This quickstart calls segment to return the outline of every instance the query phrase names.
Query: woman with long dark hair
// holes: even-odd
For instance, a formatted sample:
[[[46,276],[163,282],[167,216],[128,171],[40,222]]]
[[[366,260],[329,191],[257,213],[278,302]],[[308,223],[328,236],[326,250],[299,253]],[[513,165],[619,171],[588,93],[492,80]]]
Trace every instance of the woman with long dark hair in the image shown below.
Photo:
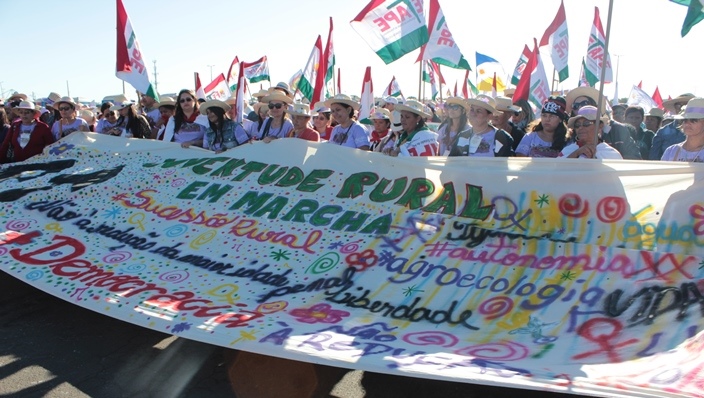
[[[187,89],[183,89],[178,93],[175,113],[167,123],[163,140],[167,142],[175,142],[180,143],[182,147],[187,148],[192,145],[199,146],[203,146],[203,138],[207,129],[208,123],[207,117],[199,113],[199,105],[194,91]]]
[[[463,98],[457,97],[449,97],[445,102],[444,108],[446,117],[437,130],[439,145],[439,155],[448,155],[452,144],[456,136],[460,133],[470,128],[467,115],[469,109],[469,105]]]
[[[551,96],[543,104],[539,121],[529,124],[528,129],[528,133],[523,137],[516,150],[516,156],[525,157],[556,158],[565,146],[567,139],[567,126],[566,100],[560,96]]]
[[[227,112],[232,108],[227,103],[217,100],[210,100],[200,105],[200,114],[207,116],[209,125],[204,136],[202,147],[213,151],[219,153],[238,146],[249,141],[251,139],[240,123],[237,123],[228,117]]]
[[[149,138],[151,133],[149,123],[145,117],[138,114],[134,103],[130,101],[126,101],[113,105],[110,109],[111,111],[116,112],[120,115],[114,128],[109,131],[110,134],[127,138]]]

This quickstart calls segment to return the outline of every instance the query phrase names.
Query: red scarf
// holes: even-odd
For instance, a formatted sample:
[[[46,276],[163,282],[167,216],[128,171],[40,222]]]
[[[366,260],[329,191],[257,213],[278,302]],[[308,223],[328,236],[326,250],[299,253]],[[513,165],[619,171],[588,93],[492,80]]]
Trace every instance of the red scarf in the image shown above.
[[[193,123],[195,120],[199,113],[199,111],[198,110],[194,110],[190,117],[187,117],[184,113],[184,122],[189,123]]]
[[[379,142],[384,138],[387,136],[389,130],[388,130],[381,132],[373,131],[371,137],[370,142],[374,143],[375,142]]]

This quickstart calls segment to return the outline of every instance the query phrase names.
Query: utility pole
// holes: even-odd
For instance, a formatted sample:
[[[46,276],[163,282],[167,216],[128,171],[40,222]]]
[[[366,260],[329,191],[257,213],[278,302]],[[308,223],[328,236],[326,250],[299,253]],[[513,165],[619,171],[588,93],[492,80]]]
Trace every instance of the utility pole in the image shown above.
[[[154,77],[154,84],[155,90],[158,94],[158,87],[157,74],[158,76],[156,64],[158,62],[155,60],[153,60],[154,69],[153,73]]]
[[[209,83],[213,81],[213,75],[212,68],[215,66],[213,65],[207,65],[210,69],[210,79]]]
[[[617,57],[617,61],[616,74],[614,80],[615,85],[614,83],[615,88],[614,97],[612,100],[612,105],[618,104],[619,103],[618,92],[618,76],[619,72],[620,56],[622,55],[616,54],[612,54]],[[604,68],[606,68],[606,64],[604,62]]]

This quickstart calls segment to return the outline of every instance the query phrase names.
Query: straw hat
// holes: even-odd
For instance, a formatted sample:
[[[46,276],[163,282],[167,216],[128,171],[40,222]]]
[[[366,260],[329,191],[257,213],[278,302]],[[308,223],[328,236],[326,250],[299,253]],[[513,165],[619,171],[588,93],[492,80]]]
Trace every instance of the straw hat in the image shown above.
[[[296,103],[289,109],[288,113],[293,116],[302,116],[309,117],[316,116],[318,112],[312,112],[309,105],[304,103]]]
[[[688,103],[691,99],[695,97],[692,93],[686,93],[680,95],[677,97],[663,102],[662,106],[671,113],[676,113],[674,105],[678,103]]]
[[[91,110],[85,109],[84,109],[79,112],[79,117],[87,121],[92,121],[94,118],[94,114]]]
[[[312,108],[315,112],[319,113],[324,112],[331,112],[330,108],[326,105],[324,101],[318,101],[320,102],[316,102]]]
[[[58,108],[61,103],[66,103],[70,105],[74,108],[76,108],[76,104],[71,97],[65,96],[63,97],[62,97],[57,101],[53,104],[53,107]]]
[[[678,115],[674,116],[674,119],[704,119],[704,98],[700,97],[695,97],[690,99],[687,103],[686,108],[683,113]]]
[[[52,92],[50,92],[46,99],[46,106],[49,107],[53,108],[53,104],[54,104],[61,99],[61,97],[58,93]]]
[[[374,120],[391,120],[391,112],[387,109],[378,107],[374,107],[376,108],[373,108],[371,113],[369,117],[369,119]]]
[[[520,107],[513,105],[511,98],[501,96],[495,97],[496,110],[504,112],[517,112],[522,111]]]
[[[128,101],[119,102],[114,105],[110,107],[110,111],[118,111],[127,107],[131,106],[135,104],[134,102],[128,100]]]
[[[266,95],[270,94],[270,91],[268,90],[262,89],[258,92],[252,95],[252,97],[257,98],[265,97]]]
[[[360,104],[351,99],[351,97],[345,94],[338,94],[324,102],[329,109],[333,103],[340,103],[351,107],[355,110],[359,110]]]
[[[473,105],[482,108],[486,110],[492,114],[496,112],[495,104],[495,100],[493,98],[486,95],[479,95],[475,98],[471,99],[467,99],[466,101],[470,106]]]
[[[290,87],[286,82],[280,82],[276,84],[276,85],[269,88],[268,91],[267,95],[273,93],[273,92],[282,91],[286,93],[286,95],[291,96],[292,94]]]
[[[508,88],[504,90],[504,94],[505,96],[510,98],[511,96],[512,98],[515,93],[515,88]]]
[[[450,97],[445,100],[445,105],[453,104],[462,106],[468,113],[469,110],[469,105],[465,99],[460,97]]]
[[[206,115],[206,111],[210,108],[215,107],[222,108],[225,113],[231,109],[231,106],[224,102],[219,100],[208,100],[201,104],[199,108],[200,112],[202,115]]]
[[[385,104],[389,104],[396,105],[399,103],[398,99],[392,96],[388,96],[383,99],[384,103]]]
[[[392,114],[391,130],[394,132],[398,132],[404,129],[401,123],[400,112],[396,111],[395,110]]]
[[[577,116],[571,117],[568,121],[568,127],[573,129],[575,122],[579,119],[584,118],[591,121],[596,121],[597,117],[597,107],[589,105],[580,108],[577,112]],[[604,123],[608,123],[609,119],[603,113],[600,121]]]
[[[40,112],[36,107],[34,103],[30,101],[22,100],[17,107],[16,107],[12,109],[25,109],[34,111],[35,115]]]
[[[662,109],[656,108],[652,108],[644,115],[647,117],[656,117],[662,119],[664,118],[664,112]]]
[[[7,101],[10,102],[18,100],[23,101],[27,101],[27,95],[22,93],[14,92],[8,99]]]
[[[431,114],[427,112],[425,107],[421,102],[410,100],[405,102],[405,104],[398,104],[395,109],[400,112],[402,111],[406,111],[414,113],[424,118],[427,118],[431,117]]]
[[[273,90],[272,89],[267,95],[262,98],[261,97],[262,102],[269,103],[267,102],[275,101],[279,101],[291,105],[293,102],[292,98],[287,95],[283,94],[281,91]]]
[[[572,110],[572,106],[576,98],[582,97],[582,96],[590,98],[596,103],[599,96],[599,91],[592,87],[582,86],[569,91],[566,96],[566,101],[567,105],[566,109],[566,113],[570,114]]]
[[[176,102],[174,98],[167,96],[160,96],[160,102],[157,103],[157,109],[163,106],[171,106],[176,107]]]

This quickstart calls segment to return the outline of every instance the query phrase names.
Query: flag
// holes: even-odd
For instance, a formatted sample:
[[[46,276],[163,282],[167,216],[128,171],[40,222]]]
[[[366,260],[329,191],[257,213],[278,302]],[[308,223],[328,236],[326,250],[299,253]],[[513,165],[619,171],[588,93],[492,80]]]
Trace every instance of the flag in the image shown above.
[[[469,80],[469,71],[468,69],[465,73],[464,82],[462,89],[462,94],[465,99],[469,98],[473,98],[478,94],[478,90],[474,84]]]
[[[326,90],[326,96],[331,97],[335,95],[334,79],[335,57],[333,46],[332,36],[333,30],[333,21],[331,16],[329,22],[329,32],[326,45],[323,56],[325,61],[325,71],[324,79]]]
[[[642,88],[642,80],[641,80],[638,85],[638,88]]]
[[[640,88],[634,84],[630,93],[627,103],[629,106],[633,105],[637,105],[642,106],[646,113],[650,111],[650,109],[658,107],[658,104],[645,92]]]
[[[578,87],[590,86],[590,85],[586,77],[585,71],[586,67],[586,62],[585,64],[584,56],[581,64],[581,68],[579,82]]]
[[[319,69],[322,56],[322,42],[321,37],[319,34],[318,36],[313,49],[305,67],[303,70],[303,74],[299,82],[299,90],[304,98],[306,98],[313,104],[320,100],[322,94],[316,90],[320,88],[315,86],[318,76],[321,72]]]
[[[245,102],[245,89],[247,85],[246,80],[244,69],[244,63],[240,63],[239,66],[237,86],[237,89],[235,93],[235,105],[234,103],[235,110],[234,121],[241,124],[244,120]]]
[[[428,25],[429,33],[429,38],[427,43],[422,46],[417,62],[427,59],[430,59],[439,64],[458,69],[471,69],[469,64],[460,51],[447,25],[444,14],[441,9],[438,0],[430,0]]]
[[[264,56],[259,59],[253,62],[243,62],[243,68],[245,76],[250,81],[248,82],[253,83],[266,80],[266,81],[270,81],[268,62],[267,58],[268,57]]]
[[[303,72],[300,68],[289,80],[288,84],[292,92],[296,92],[299,88],[299,86],[300,80],[303,74]]]
[[[199,99],[205,99],[205,92],[201,83],[200,78],[198,72],[195,72],[195,80],[196,98]]]
[[[221,73],[210,83],[204,88],[205,100],[219,100],[224,101],[229,98],[231,93],[224,74]]]
[[[550,44],[551,50],[551,57],[553,65],[559,76],[559,83],[565,80],[569,77],[568,66],[568,50],[569,44],[565,10],[563,1],[562,1],[555,18],[545,32],[540,41],[540,47]]]
[[[434,101],[441,90],[442,86],[445,82],[443,77],[440,72],[439,65],[431,60],[425,60],[423,64],[422,80],[425,82],[430,83],[431,87],[431,96]]]
[[[492,98],[496,98],[498,90],[497,89],[497,79],[495,71],[494,73],[492,83]]]
[[[456,97],[458,96],[458,85],[456,80],[454,87],[454,91],[453,96]]]
[[[372,125],[373,121],[369,117],[371,114],[374,104],[373,87],[371,75],[371,68],[369,65],[366,69],[363,82],[360,99],[360,107],[358,117],[360,123]]]
[[[130,84],[139,92],[143,93],[159,102],[159,96],[154,87],[150,82],[148,74],[138,42],[130,21],[123,5],[122,0],[116,0],[117,10],[116,73],[116,77]]]
[[[688,6],[688,10],[681,30],[681,36],[684,37],[691,29],[695,25],[701,21],[704,17],[704,0],[670,0],[673,2],[682,5]]]
[[[550,88],[540,55],[537,40],[534,39],[534,48],[514,94],[513,101],[515,102],[521,99],[527,100],[534,104],[539,110],[543,103],[551,94]]]
[[[383,61],[388,64],[400,58],[404,55],[420,47],[428,41],[428,29],[426,25],[422,1],[376,0],[371,0],[357,16],[350,22],[351,26]]]
[[[400,96],[405,102],[405,99],[402,93],[400,86],[395,78],[395,76],[393,76],[391,81],[385,90],[383,94],[384,98],[390,96],[395,97]]]
[[[504,70],[500,63],[493,58],[476,52],[476,61],[478,77],[477,78],[477,86],[480,91],[492,91],[493,77],[495,72],[497,76],[497,89],[500,91],[505,91],[506,86],[501,77],[505,75]]]
[[[528,61],[529,57],[531,56],[531,52],[528,46],[524,45],[523,51],[517,63],[512,76],[511,80],[511,84],[517,85],[524,70]]]
[[[602,67],[605,63],[606,70],[604,83],[611,83],[613,80],[612,68],[609,55],[605,53],[605,38],[600,18],[598,7],[595,7],[595,11],[592,29],[589,39],[587,54],[585,61],[585,75],[590,86],[594,87],[600,78]]]
[[[237,75],[239,71],[239,61],[236,55],[230,66],[227,75],[226,81],[230,91],[236,91],[237,83],[239,76]]]
[[[659,87],[657,85],[656,88],[652,96],[652,98],[660,109],[664,109],[662,105],[663,104],[663,100],[661,95],[659,91]]]

